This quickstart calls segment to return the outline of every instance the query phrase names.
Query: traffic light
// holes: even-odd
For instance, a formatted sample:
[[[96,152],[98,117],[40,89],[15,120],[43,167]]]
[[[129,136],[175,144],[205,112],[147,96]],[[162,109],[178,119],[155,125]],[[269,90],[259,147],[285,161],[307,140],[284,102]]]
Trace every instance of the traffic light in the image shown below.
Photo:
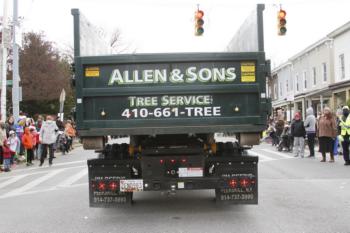
[[[198,9],[195,13],[195,36],[201,36],[204,32],[203,26],[204,22],[203,18],[204,14],[204,12],[203,11]]]
[[[278,12],[278,17],[277,15],[278,21],[278,35],[282,36],[286,34],[287,30],[286,25],[286,11],[281,9]]]

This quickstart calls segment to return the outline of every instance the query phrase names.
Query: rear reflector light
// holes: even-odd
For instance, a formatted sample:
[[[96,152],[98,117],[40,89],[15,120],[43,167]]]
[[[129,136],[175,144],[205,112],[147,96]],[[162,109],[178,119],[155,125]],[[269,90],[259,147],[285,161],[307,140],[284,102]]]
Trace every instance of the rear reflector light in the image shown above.
[[[250,179],[246,178],[242,178],[241,180],[240,178],[240,185],[242,188],[246,188],[250,187],[251,183]]]
[[[116,191],[118,187],[118,186],[117,182],[113,181],[109,183],[108,187],[110,191]]]
[[[238,183],[236,179],[231,179],[229,182],[229,186],[232,188],[236,188]]]
[[[100,181],[99,183],[98,181],[98,190],[101,191],[105,191],[106,189],[106,184],[104,182]]]

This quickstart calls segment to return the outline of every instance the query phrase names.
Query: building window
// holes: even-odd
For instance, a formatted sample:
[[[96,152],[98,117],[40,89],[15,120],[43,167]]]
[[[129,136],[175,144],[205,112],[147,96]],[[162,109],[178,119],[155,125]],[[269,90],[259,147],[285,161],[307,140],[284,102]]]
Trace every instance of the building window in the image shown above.
[[[280,97],[282,97],[282,83],[279,83],[279,88],[280,92],[278,93],[280,93]]]
[[[299,87],[299,77],[300,76],[296,75],[296,90],[298,93],[300,88]]]
[[[326,63],[322,63],[322,67],[323,79],[324,82],[327,82],[327,68]]]
[[[316,67],[314,67],[312,68],[313,78],[313,86],[316,86]]]
[[[303,72],[303,77],[304,89],[307,89],[307,82],[306,71]]]
[[[344,54],[341,54],[340,56],[339,54],[340,68],[341,79],[344,79],[345,77],[345,67]]]

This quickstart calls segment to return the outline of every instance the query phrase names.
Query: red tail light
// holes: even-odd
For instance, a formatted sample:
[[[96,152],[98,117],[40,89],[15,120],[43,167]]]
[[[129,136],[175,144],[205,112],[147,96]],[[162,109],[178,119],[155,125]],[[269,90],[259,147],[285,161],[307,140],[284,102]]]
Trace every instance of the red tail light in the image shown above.
[[[164,160],[162,159],[161,158],[159,162],[161,163],[159,164],[164,164]]]
[[[236,188],[238,183],[236,179],[231,179],[229,182],[229,186],[232,188]]]
[[[170,163],[175,163],[177,161],[174,159],[169,160],[172,162]]]
[[[103,181],[99,181],[101,182],[98,182],[98,190],[101,191],[105,191],[106,187],[106,185]]]
[[[251,183],[250,179],[246,178],[242,178],[241,180],[240,178],[240,185],[242,188],[246,188],[250,187]]]
[[[108,186],[109,190],[114,191],[116,191],[118,187],[118,186],[117,182],[113,181],[111,182],[110,182]]]
[[[183,162],[181,163],[186,163],[188,161],[185,159],[180,160]]]

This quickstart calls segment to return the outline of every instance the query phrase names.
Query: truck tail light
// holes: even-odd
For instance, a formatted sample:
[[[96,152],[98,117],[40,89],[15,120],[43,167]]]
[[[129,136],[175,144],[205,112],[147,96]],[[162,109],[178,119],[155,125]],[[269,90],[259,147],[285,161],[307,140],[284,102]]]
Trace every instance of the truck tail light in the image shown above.
[[[247,188],[251,186],[251,180],[248,178],[244,178],[240,179],[240,186],[243,188]]]
[[[186,163],[188,161],[186,159],[182,159],[181,161],[182,163]]]
[[[236,188],[238,183],[236,179],[231,179],[230,181],[229,179],[229,184],[230,188]]]
[[[118,183],[115,181],[111,181],[108,186],[109,190],[112,191],[116,191],[118,187]]]
[[[98,190],[101,191],[105,191],[106,190],[106,186],[105,182],[101,181],[99,182],[98,183]]]
[[[159,160],[160,164],[164,164],[164,160],[162,159]]]
[[[170,163],[175,163],[177,161],[174,159],[169,160],[172,162]]]

